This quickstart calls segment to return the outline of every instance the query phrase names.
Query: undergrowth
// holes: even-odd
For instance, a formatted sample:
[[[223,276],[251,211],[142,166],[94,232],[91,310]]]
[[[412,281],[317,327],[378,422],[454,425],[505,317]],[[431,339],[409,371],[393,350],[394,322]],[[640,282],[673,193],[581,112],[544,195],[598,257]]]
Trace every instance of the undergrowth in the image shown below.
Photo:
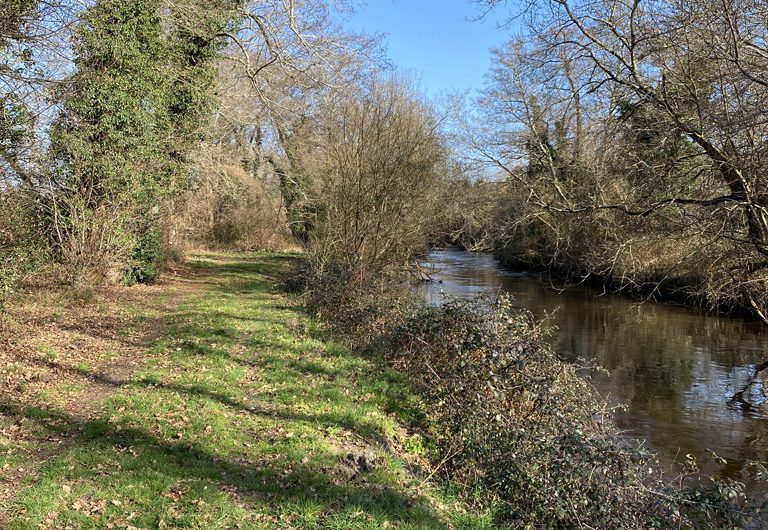
[[[761,508],[745,504],[744,485],[735,481],[723,482],[700,476],[694,462],[683,476],[665,477],[655,464],[654,456],[624,438],[612,422],[610,410],[575,365],[562,362],[543,338],[537,323],[528,312],[517,307],[511,298],[482,296],[472,300],[448,300],[434,308],[415,298],[407,288],[390,283],[359,285],[341,281],[342,276],[316,278],[305,278],[310,309],[326,319],[336,334],[354,348],[385,359],[388,365],[404,375],[417,393],[428,403],[430,426],[428,441],[437,449],[432,456],[433,473],[462,490],[467,498],[494,510],[497,525],[512,528],[748,528],[761,522]],[[311,268],[304,267],[303,275],[311,274]]]

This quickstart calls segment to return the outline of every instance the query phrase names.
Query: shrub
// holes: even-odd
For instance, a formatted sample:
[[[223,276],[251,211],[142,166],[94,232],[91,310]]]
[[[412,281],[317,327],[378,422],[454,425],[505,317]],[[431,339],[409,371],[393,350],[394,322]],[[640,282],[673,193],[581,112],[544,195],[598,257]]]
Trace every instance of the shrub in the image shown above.
[[[143,226],[139,230],[136,238],[137,244],[132,255],[132,264],[130,268],[127,272],[124,280],[126,284],[131,285],[138,283],[152,283],[159,277],[162,260],[162,241],[160,228],[156,219],[142,219]]]
[[[290,245],[290,234],[286,227],[285,213],[278,200],[279,193],[271,189],[265,179],[255,176],[227,160],[211,146],[205,144],[196,156],[196,173],[193,186],[171,202],[166,231],[171,237],[170,246],[214,248],[231,248],[248,251],[284,248]]]
[[[393,362],[412,377],[431,402],[440,428],[438,442],[446,457],[445,470],[451,480],[464,484],[468,489],[479,488],[495,493],[504,507],[502,517],[508,524],[525,526],[546,520],[553,528],[580,528],[583,524],[603,528],[646,528],[658,521],[654,501],[645,487],[640,471],[645,458],[622,442],[611,422],[602,420],[610,415],[587,381],[577,373],[577,367],[561,362],[541,337],[541,332],[529,313],[515,308],[509,298],[501,297],[497,300],[482,298],[469,301],[452,300],[439,307],[420,307],[405,320],[399,332],[402,338]]]
[[[434,440],[440,451],[441,472],[447,480],[462,485],[469,492],[490,492],[503,507],[502,520],[514,526],[547,521],[555,528],[577,528],[585,522],[594,527],[647,528],[649,513],[656,517],[654,503],[643,482],[640,471],[645,459],[622,442],[610,421],[601,421],[609,415],[588,382],[577,374],[577,367],[561,362],[542,339],[540,330],[529,313],[515,308],[509,298],[464,300],[448,300],[439,307],[426,306],[403,291],[366,290],[339,283],[333,288],[333,275],[314,283],[309,307],[333,314],[332,324],[359,348],[383,351],[388,363],[407,375],[416,389],[427,399],[435,427]]]
[[[448,299],[439,307],[426,306],[406,289],[382,282],[364,287],[346,280],[342,269],[325,268],[320,275],[308,263],[300,276],[311,289],[308,294],[308,307],[328,319],[334,331],[358,349],[382,354],[388,364],[404,374],[429,405],[429,444],[437,448],[434,472],[479,500],[497,507],[500,525],[516,528],[666,528],[673,526],[703,528],[746,527],[749,521],[759,521],[759,510],[744,510],[743,485],[700,477],[696,469],[666,482],[650,454],[636,449],[619,433],[606,406],[575,365],[562,362],[544,340],[539,327],[528,311],[517,308],[509,297],[481,297],[470,301]]]
[[[76,286],[80,284],[94,286],[106,281],[111,282],[119,281],[125,275],[125,264],[128,263],[136,243],[131,227],[131,217],[123,206],[116,204],[90,207],[77,197],[68,197],[53,204],[54,216],[52,230],[54,236],[55,248],[63,282]]]
[[[0,189],[0,308],[5,297],[16,289],[18,283],[28,276],[38,271],[48,262],[49,248],[46,240],[42,212],[38,204],[21,190],[9,187]]]
[[[320,143],[323,163],[317,173],[324,175],[317,211],[316,225],[310,238],[309,247],[314,259],[331,267],[341,268],[361,285],[377,281],[381,276],[400,273],[426,248],[433,211],[438,209],[436,188],[447,157],[447,151],[438,132],[438,122],[431,107],[415,96],[407,85],[395,80],[388,82],[376,81],[364,97],[356,96],[344,99],[333,109]]]

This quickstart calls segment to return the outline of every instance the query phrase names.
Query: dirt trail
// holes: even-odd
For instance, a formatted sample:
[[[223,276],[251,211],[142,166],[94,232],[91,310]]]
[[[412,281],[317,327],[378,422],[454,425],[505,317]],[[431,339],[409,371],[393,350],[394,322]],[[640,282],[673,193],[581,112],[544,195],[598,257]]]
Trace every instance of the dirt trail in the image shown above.
[[[42,290],[28,293],[9,307],[7,324],[0,332],[0,450],[31,462],[35,468],[61,453],[79,433],[72,423],[83,424],[95,417],[108,397],[120,387],[130,382],[133,373],[143,365],[146,351],[164,332],[165,321],[183,302],[201,291],[201,283],[194,271],[185,269],[167,274],[163,280],[152,286],[140,285],[128,288],[115,286],[98,289],[85,301],[74,298],[65,290]],[[20,468],[7,464],[0,467],[0,529],[4,526],[2,513],[19,491],[22,474],[35,473],[34,469]],[[16,412],[36,408],[66,410],[73,422],[64,422],[49,429],[41,429]]]

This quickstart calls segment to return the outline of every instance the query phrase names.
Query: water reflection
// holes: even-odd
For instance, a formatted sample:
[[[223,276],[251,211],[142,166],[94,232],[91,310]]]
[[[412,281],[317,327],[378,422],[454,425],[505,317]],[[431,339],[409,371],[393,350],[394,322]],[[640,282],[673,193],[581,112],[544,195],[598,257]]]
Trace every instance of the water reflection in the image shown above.
[[[761,323],[719,317],[690,309],[663,304],[640,304],[623,297],[604,294],[595,289],[583,287],[556,288],[545,276],[514,274],[500,270],[492,256],[455,251],[440,251],[432,254],[428,261],[438,269],[433,278],[440,281],[423,286],[425,298],[432,303],[439,303],[444,294],[467,297],[491,290],[502,290],[511,293],[520,305],[530,310],[551,329],[550,342],[564,359],[593,361],[606,369],[608,373],[593,373],[593,381],[598,390],[616,404],[626,405],[626,410],[617,412],[617,423],[630,435],[644,440],[658,452],[662,462],[669,464],[689,453],[695,455],[710,473],[719,469],[709,456],[709,449],[728,460],[728,465],[719,472],[738,478],[748,460],[765,461],[768,448],[768,415],[761,385],[754,385],[748,389],[746,398],[756,406],[747,407],[730,399],[750,381],[755,365],[768,358],[768,331]]]

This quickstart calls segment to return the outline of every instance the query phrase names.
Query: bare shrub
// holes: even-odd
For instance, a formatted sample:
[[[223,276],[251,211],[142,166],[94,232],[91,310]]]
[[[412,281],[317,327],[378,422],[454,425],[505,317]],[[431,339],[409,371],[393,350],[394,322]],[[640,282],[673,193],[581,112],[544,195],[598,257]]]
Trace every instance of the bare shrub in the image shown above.
[[[403,83],[379,80],[364,94],[343,98],[327,118],[327,125],[315,154],[323,160],[316,171],[324,177],[318,208],[317,228],[309,247],[318,269],[337,268],[358,284],[386,274],[404,272],[426,247],[431,219],[435,208],[436,186],[445,151],[437,130],[437,124],[428,106],[413,95]]]
[[[116,282],[122,280],[126,273],[126,263],[130,263],[136,242],[131,226],[140,222],[125,205],[115,204],[105,204],[92,208],[76,197],[68,197],[61,200],[56,200],[52,206],[54,219],[53,228],[61,280],[68,284],[76,285],[95,285],[106,282]],[[66,211],[66,216],[62,216],[62,211]]]
[[[196,156],[196,174],[194,183],[191,188],[168,204],[167,220],[168,246],[180,253],[187,247],[230,248],[241,250],[265,250],[289,247],[292,243],[286,225],[285,212],[280,200],[279,190],[271,189],[268,180],[252,173],[237,165],[212,146],[204,146]]]

